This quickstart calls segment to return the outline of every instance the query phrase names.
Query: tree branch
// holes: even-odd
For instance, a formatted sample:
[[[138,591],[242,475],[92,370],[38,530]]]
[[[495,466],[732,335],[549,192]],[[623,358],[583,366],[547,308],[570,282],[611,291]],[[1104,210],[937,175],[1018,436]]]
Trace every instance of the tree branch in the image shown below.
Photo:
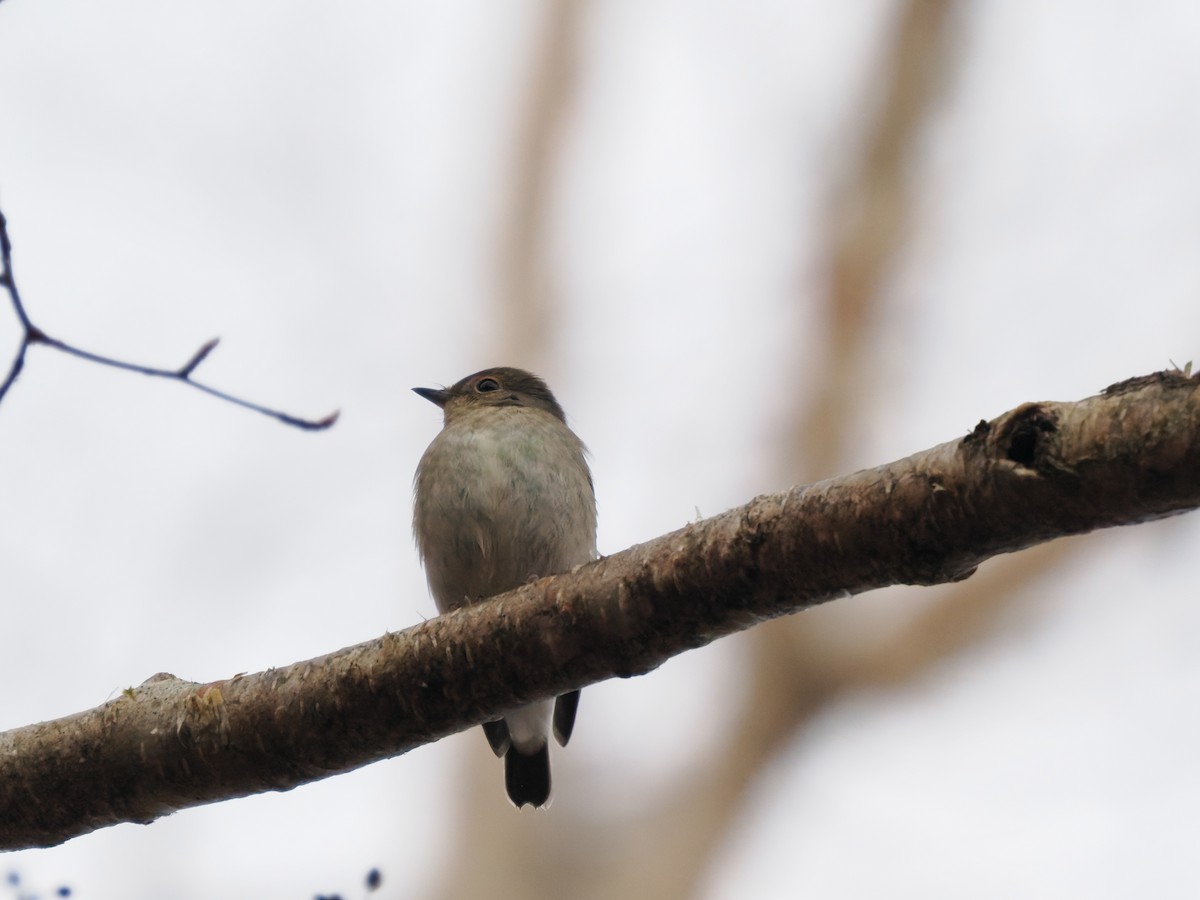
[[[321,430],[331,427],[339,417],[338,411],[317,420],[304,419],[248,401],[193,380],[190,376],[219,343],[219,339],[211,339],[201,346],[184,365],[177,369],[163,369],[130,363],[81,349],[48,335],[31,321],[23,305],[16,282],[11,259],[11,247],[5,215],[0,210],[0,263],[4,264],[0,276],[0,286],[6,290],[23,332],[21,343],[7,374],[0,384],[0,402],[22,372],[28,348],[35,344],[41,344],[88,361],[150,376],[175,380],[227,402],[267,415],[285,424],[307,430]]]
[[[1123,382],[1079,403],[1031,403],[977,426],[970,435],[884,466],[771,495],[567,573],[535,582],[489,601],[314,660],[200,686],[163,674],[94,710],[0,734],[0,849],[51,845],[118,821],[149,822],[176,809],[269,790],[282,790],[396,755],[494,717],[503,709],[612,677],[644,674],[679,653],[769,619],[844,596],[896,583],[931,584],[964,579],[982,560],[1066,535],[1157,519],[1200,506],[1200,375],[1166,372]]]

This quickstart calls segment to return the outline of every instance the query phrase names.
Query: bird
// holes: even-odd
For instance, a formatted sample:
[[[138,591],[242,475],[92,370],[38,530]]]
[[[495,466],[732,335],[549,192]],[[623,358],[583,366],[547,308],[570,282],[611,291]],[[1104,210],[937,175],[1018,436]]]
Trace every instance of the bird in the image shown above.
[[[420,459],[414,479],[413,527],[416,544],[437,609],[443,613],[483,601],[535,579],[567,571],[596,557],[596,508],[594,488],[584,444],[567,425],[565,413],[544,380],[526,370],[497,366],[466,376],[448,388],[413,388],[414,392],[443,409],[443,425]],[[549,733],[564,747],[573,732],[580,691],[575,691],[505,712],[500,719],[482,725],[495,756],[503,757],[507,797],[519,810],[527,804],[536,809],[548,806],[551,795]]]

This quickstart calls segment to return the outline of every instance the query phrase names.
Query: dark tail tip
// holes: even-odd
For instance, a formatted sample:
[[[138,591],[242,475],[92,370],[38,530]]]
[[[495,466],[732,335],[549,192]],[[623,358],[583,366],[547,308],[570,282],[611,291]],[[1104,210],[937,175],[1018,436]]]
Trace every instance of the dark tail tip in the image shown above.
[[[506,788],[509,798],[518,809],[528,804],[536,808],[544,807],[549,801],[551,787],[549,747],[547,742],[540,749],[531,755],[523,755],[514,747],[510,747],[505,756],[505,778]]]

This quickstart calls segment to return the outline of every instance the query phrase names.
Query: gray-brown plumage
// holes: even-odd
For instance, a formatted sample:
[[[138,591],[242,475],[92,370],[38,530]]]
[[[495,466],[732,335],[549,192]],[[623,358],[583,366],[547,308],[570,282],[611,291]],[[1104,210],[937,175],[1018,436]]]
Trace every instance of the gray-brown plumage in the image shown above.
[[[595,557],[596,514],[593,487],[582,443],[567,426],[562,408],[542,379],[518,368],[493,368],[470,375],[448,389],[415,388],[417,393],[444,409],[444,427],[424,453],[415,476],[414,534],[438,610],[444,612],[500,594],[534,578],[566,571]],[[572,730],[580,692],[509,711],[498,721],[485,724],[484,731],[496,755],[505,757],[506,790],[514,805],[545,806],[550,797],[549,733],[565,746]]]

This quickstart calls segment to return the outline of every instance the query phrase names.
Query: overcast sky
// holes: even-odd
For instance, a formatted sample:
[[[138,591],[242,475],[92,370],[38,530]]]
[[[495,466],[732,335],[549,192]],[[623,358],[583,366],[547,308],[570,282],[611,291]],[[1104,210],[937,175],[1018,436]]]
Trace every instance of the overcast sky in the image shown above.
[[[309,658],[434,615],[409,534],[411,472],[441,420],[409,387],[450,382],[487,365],[526,363],[495,357],[496,229],[509,198],[512,148],[537,3],[156,3],[140,0],[4,0],[0,5],[0,191],[28,313],[51,335],[137,362],[178,366],[208,337],[224,339],[198,377],[298,415],[344,414],[330,433],[305,434],[175,385],[106,370],[34,347],[21,380],[0,407],[0,730],[91,708],[162,670],[201,682]],[[810,299],[822,290],[822,236],[831,188],[869,110],[863,101],[893,4],[593,2],[586,14],[549,217],[557,336],[547,376],[593,456],[603,552],[612,552],[775,489],[774,423],[806,394],[793,376],[821,379],[823,346]],[[1029,593],[994,639],[900,692],[860,697],[829,714],[763,778],[707,889],[708,897],[940,897],[1194,897],[1200,789],[1197,516],[1092,537],[1067,568]],[[903,255],[889,274],[849,466],[875,465],[962,435],[977,421],[1029,400],[1079,400],[1116,381],[1200,357],[1200,10],[1191,2],[965,2],[946,85],[912,173],[916,213]],[[43,892],[66,882],[83,898],[305,897],[324,891],[356,896],[368,868],[385,871],[385,896],[417,896],[443,865],[467,734],[313,786],[180,812],[149,827],[125,825],[0,861]],[[638,804],[640,791],[698,754],[738,646],[735,638],[675,660],[647,677],[588,689],[570,752],[586,779],[558,781],[556,804]],[[841,603],[882,617],[919,592],[889,590]],[[7,360],[19,332],[0,306],[0,350]]]

